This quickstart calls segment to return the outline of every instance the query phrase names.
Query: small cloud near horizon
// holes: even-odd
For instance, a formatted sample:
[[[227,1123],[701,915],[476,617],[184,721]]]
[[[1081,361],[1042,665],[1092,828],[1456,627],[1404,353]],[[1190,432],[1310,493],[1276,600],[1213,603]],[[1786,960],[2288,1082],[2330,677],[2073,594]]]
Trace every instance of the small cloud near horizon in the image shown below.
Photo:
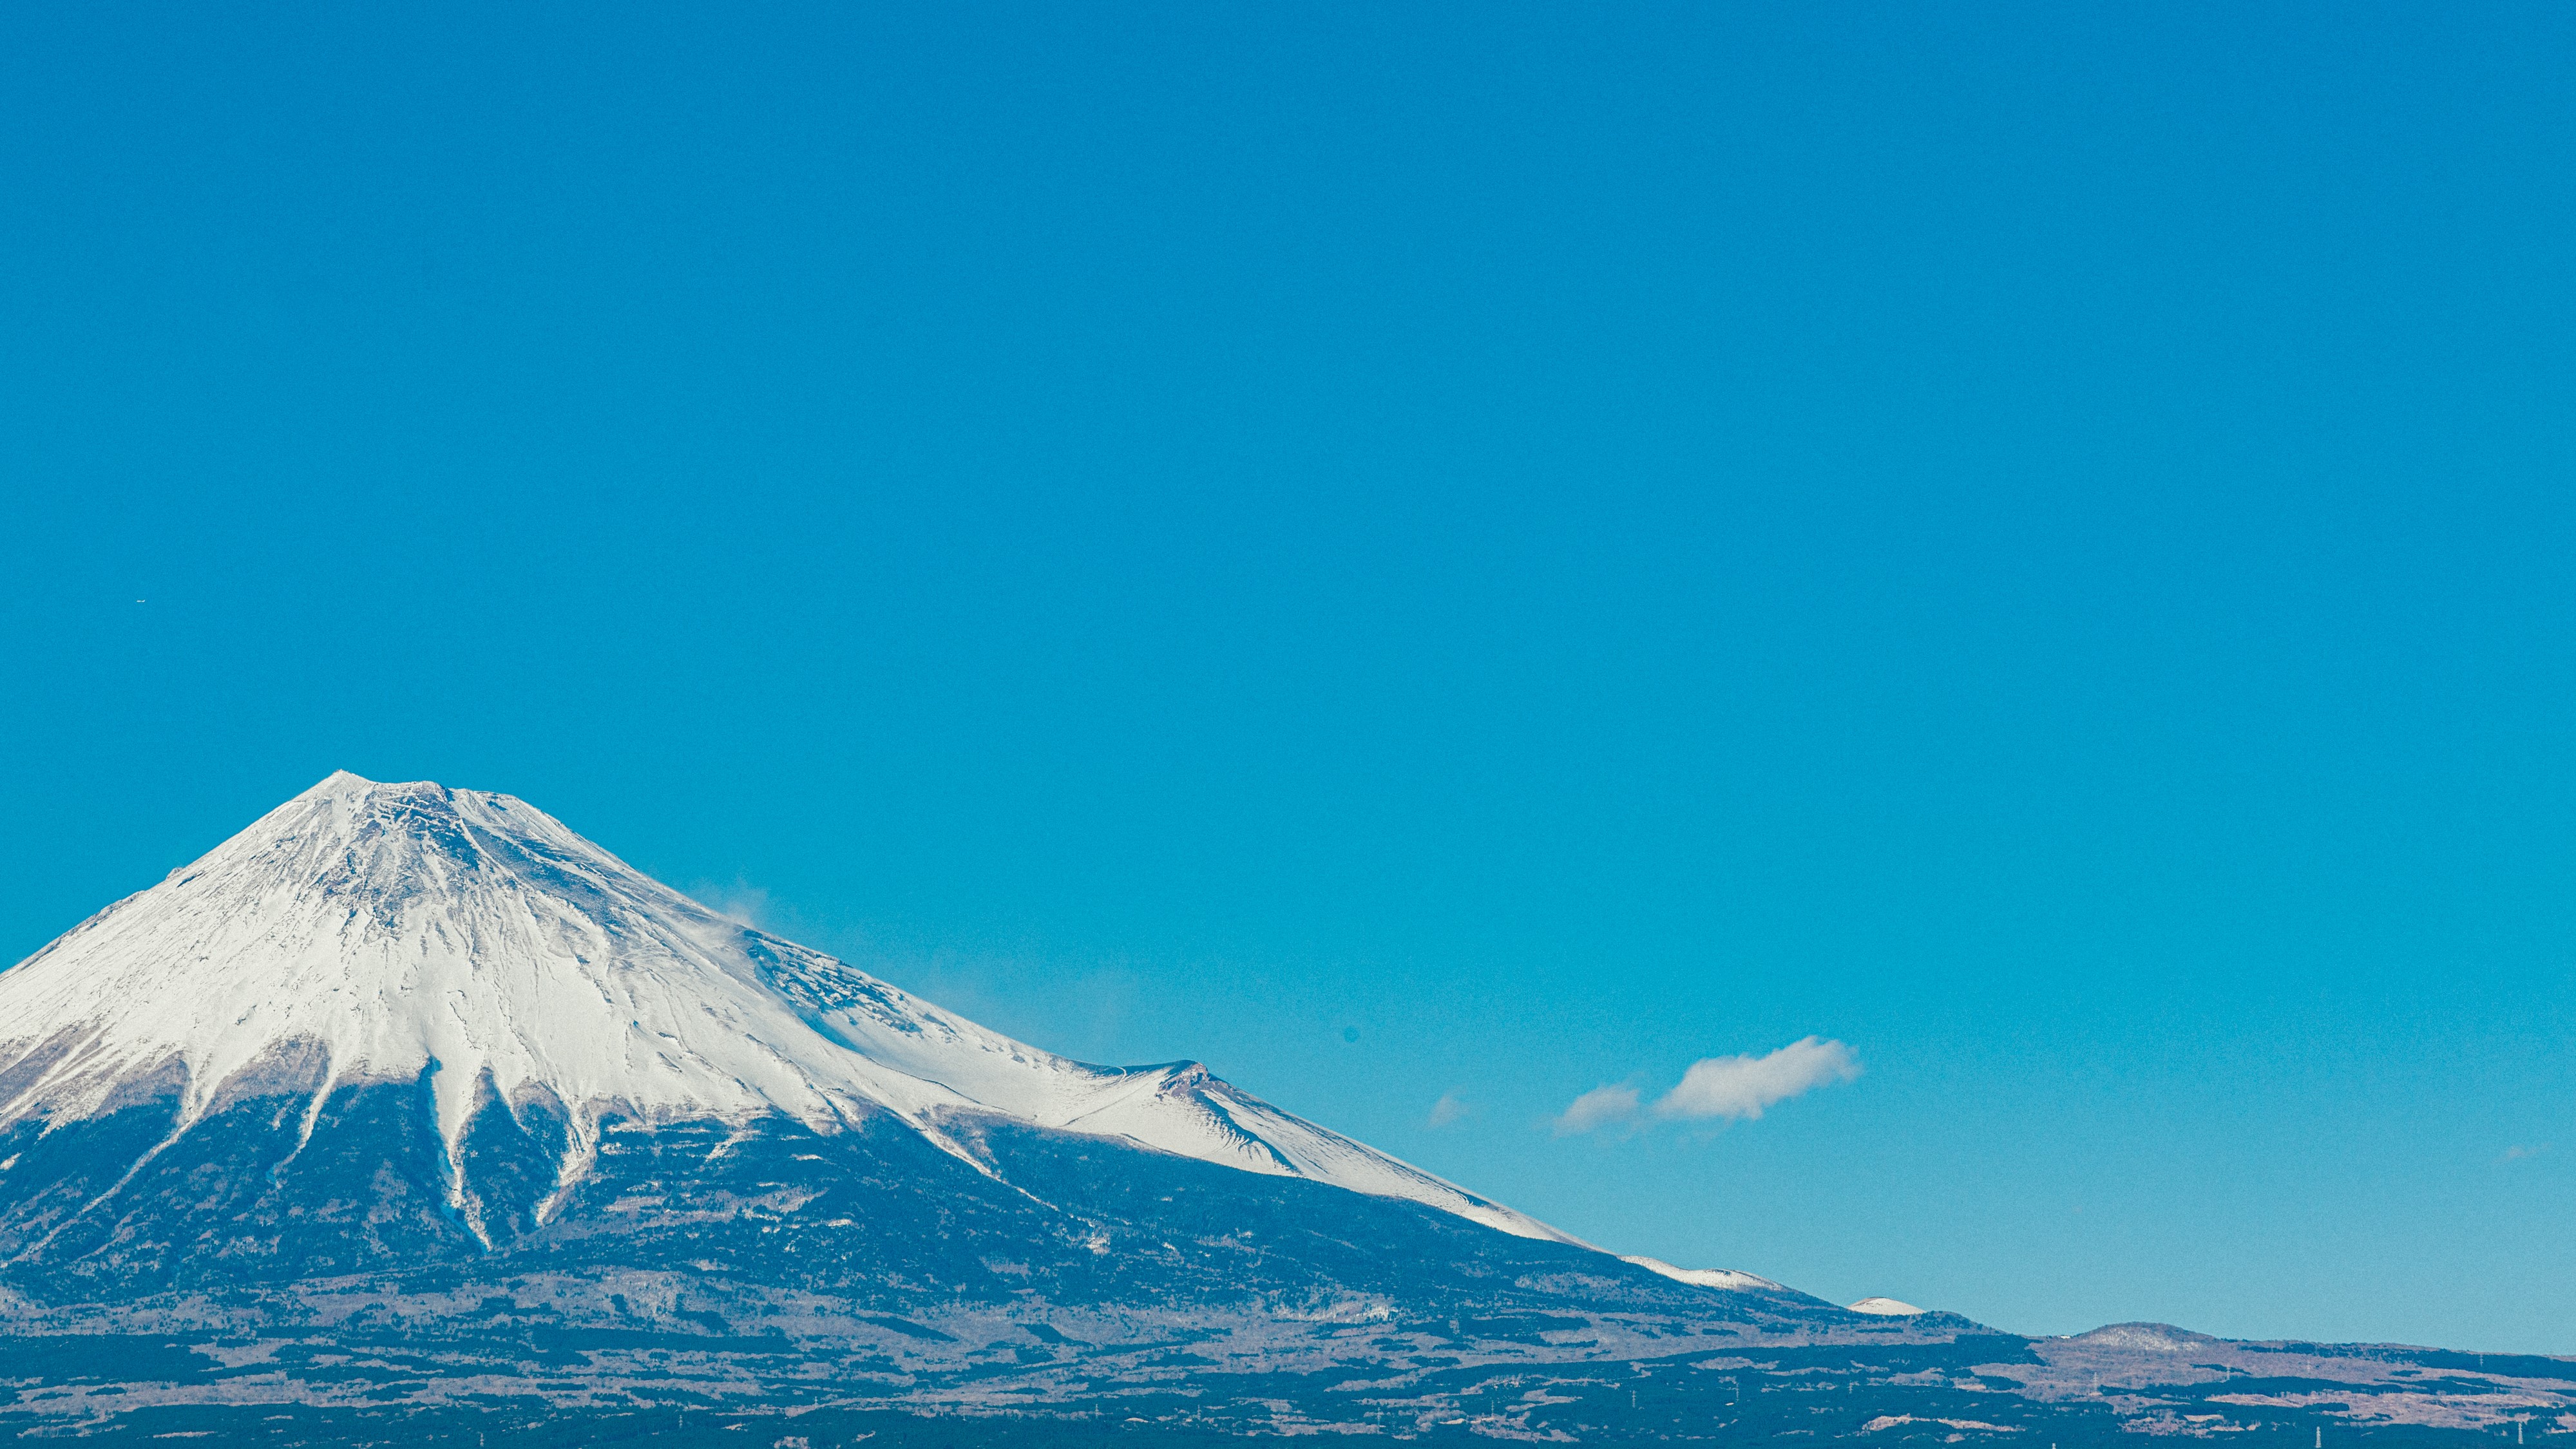
[[[1810,1036],[1757,1058],[1749,1054],[1701,1060],[1689,1067],[1680,1083],[1654,1105],[1654,1114],[1664,1119],[1757,1120],[1768,1106],[1800,1096],[1816,1087],[1855,1079],[1862,1072],[1856,1057],[1845,1043]]]
[[[1726,1121],[1759,1119],[1767,1108],[1821,1086],[1856,1079],[1863,1069],[1851,1049],[1844,1043],[1811,1035],[1767,1054],[1705,1058],[1689,1066],[1678,1084],[1647,1108],[1653,1117],[1665,1120]],[[1635,1087],[1604,1085],[1578,1097],[1552,1124],[1558,1136],[1575,1135],[1638,1117],[1641,1095]]]
[[[1433,1130],[1443,1129],[1462,1120],[1473,1112],[1473,1107],[1464,1101],[1453,1091],[1443,1093],[1430,1110],[1426,1125]]]

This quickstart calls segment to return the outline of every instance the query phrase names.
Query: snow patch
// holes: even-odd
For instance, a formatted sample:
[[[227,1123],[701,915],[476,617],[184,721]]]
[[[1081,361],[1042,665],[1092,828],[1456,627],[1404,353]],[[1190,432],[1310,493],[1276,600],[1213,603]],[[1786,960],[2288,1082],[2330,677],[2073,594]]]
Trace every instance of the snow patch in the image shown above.
[[[1770,1280],[1735,1270],[1682,1268],[1648,1256],[1625,1256],[1622,1260],[1673,1280],[1696,1286],[1733,1291],[1782,1291],[1782,1285]]]

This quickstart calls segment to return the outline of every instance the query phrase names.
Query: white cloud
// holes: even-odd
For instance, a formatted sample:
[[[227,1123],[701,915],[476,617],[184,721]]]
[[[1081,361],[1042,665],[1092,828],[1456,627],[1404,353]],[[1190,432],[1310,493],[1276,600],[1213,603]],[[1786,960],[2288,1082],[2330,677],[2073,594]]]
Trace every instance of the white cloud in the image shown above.
[[[1431,1108],[1426,1125],[1435,1130],[1450,1126],[1468,1116],[1474,1110],[1471,1106],[1459,1098],[1455,1092],[1445,1092]]]
[[[1555,1133],[1560,1136],[1589,1132],[1609,1124],[1630,1119],[1636,1115],[1640,1094],[1635,1087],[1605,1084],[1579,1096],[1554,1122]]]
[[[1708,1120],[1758,1119],[1767,1107],[1801,1095],[1818,1086],[1853,1080],[1862,1070],[1850,1048],[1838,1041],[1810,1036],[1763,1056],[1742,1055],[1702,1059],[1687,1070],[1681,1082],[1652,1106],[1654,1116],[1669,1119]]]

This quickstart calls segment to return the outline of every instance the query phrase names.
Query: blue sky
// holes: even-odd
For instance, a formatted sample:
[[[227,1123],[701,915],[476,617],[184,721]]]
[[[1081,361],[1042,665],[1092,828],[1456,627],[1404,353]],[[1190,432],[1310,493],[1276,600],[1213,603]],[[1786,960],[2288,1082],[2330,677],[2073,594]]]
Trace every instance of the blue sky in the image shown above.
[[[1103,1061],[1183,1058],[1618,1250],[1756,1271],[1841,1300],[1885,1293],[2034,1333],[2147,1317],[2212,1331],[2576,1352],[2576,984],[2576,87],[2576,14],[2561,6],[1193,6],[275,7],[255,14],[25,6],[0,17],[1,960],[18,957],[336,768],[519,793],[643,867],[1040,1044]],[[1751,1119],[1655,1111],[1694,1065],[1817,1038],[1849,1050]],[[1588,1133],[1549,1125],[1600,1087],[1639,1095]],[[1674,1102],[1743,1102],[1720,1066]]]

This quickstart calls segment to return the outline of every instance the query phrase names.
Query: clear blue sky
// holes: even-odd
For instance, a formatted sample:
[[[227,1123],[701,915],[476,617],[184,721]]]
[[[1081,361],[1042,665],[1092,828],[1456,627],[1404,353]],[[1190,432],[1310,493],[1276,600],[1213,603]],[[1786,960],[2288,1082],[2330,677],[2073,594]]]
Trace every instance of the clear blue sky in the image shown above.
[[[1842,1300],[1882,1292],[2032,1332],[2151,1317],[2209,1330],[2576,1351],[2576,122],[2576,10],[2554,5],[1294,6],[15,7],[0,17],[0,959],[14,959],[336,768],[519,793],[637,863],[1041,1044],[1103,1061],[1198,1058],[1247,1087],[1620,1250],[1757,1271]],[[1847,1042],[1864,1072],[1714,1132],[1666,1123],[1558,1137],[1545,1122],[1605,1083],[1658,1096],[1696,1062],[1814,1036]]]

